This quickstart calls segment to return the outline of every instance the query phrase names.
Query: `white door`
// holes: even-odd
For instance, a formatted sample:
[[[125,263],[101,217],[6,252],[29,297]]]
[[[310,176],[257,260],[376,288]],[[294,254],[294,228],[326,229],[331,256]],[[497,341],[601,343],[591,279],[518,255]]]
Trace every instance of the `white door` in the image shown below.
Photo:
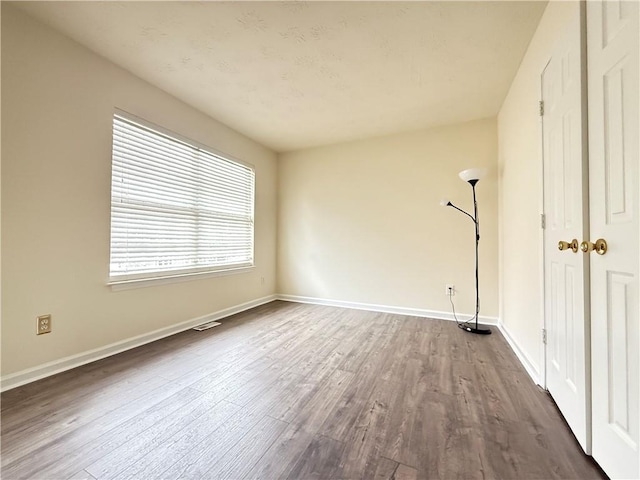
[[[639,266],[639,224],[638,220],[639,162],[638,138],[639,86],[638,66],[639,60],[639,10],[637,1],[587,2],[589,137],[590,217],[590,242],[602,238],[609,244],[606,254],[588,253],[591,263],[591,290],[592,326],[591,341],[592,379],[592,455],[611,478],[640,478],[639,436],[640,424],[639,386],[640,380],[639,355],[640,344],[638,280]]]
[[[588,306],[588,290],[585,285],[589,258],[576,248],[586,232],[586,211],[583,199],[584,188],[583,173],[587,170],[585,140],[586,123],[583,119],[583,79],[581,48],[581,11],[576,7],[576,13],[561,42],[555,46],[553,56],[542,74],[543,118],[544,202],[546,225],[544,233],[544,267],[546,350],[546,386],[583,449],[588,453],[590,448],[589,375],[588,349],[589,337]],[[574,239],[573,248],[559,249],[559,241],[571,243]]]

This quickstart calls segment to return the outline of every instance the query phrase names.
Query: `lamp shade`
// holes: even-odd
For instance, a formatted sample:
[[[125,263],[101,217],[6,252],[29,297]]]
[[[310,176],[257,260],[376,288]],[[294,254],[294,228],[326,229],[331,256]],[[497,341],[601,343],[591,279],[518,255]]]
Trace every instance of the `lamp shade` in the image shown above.
[[[459,177],[466,182],[477,181],[481,179],[485,176],[487,172],[485,168],[472,168],[464,170],[459,173]]]

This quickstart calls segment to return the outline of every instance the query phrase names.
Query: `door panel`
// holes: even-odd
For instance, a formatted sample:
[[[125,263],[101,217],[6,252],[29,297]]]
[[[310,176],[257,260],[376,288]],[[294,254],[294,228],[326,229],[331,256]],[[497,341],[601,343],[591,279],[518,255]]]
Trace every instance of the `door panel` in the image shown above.
[[[629,395],[630,367],[628,360],[631,352],[629,339],[631,299],[630,291],[633,286],[634,279],[632,275],[608,271],[607,302],[610,306],[610,312],[607,319],[607,348],[610,353],[608,360],[609,385],[607,387],[608,392],[609,416],[608,420],[632,446],[635,442],[631,430],[630,417],[634,416],[630,409]]]
[[[605,186],[606,195],[605,202],[608,224],[625,224],[633,220],[633,210],[631,176],[626,174],[630,167],[629,163],[631,159],[624,155],[625,144],[624,137],[625,137],[623,103],[624,91],[629,89],[630,73],[629,58],[625,57],[603,75],[603,119],[605,134],[603,146],[606,181]]]
[[[587,2],[589,101],[590,214],[591,241],[603,237],[610,247],[605,255],[587,254],[591,257],[592,339],[591,350],[593,395],[592,400],[593,456],[611,478],[640,478],[640,403],[639,399],[640,365],[638,354],[640,344],[638,279],[640,238],[638,217],[639,163],[638,137],[639,129],[638,115],[639,11],[637,2],[606,1],[602,2]]]
[[[583,86],[581,23],[581,13],[577,10],[564,38],[554,47],[554,53],[542,75],[542,93],[544,105],[543,129],[544,181],[544,208],[547,224],[544,234],[545,269],[545,327],[547,331],[546,368],[546,385],[585,452],[589,449],[589,421],[588,400],[590,395],[587,348],[589,336],[588,309],[588,297],[585,293],[585,279],[588,257],[570,250],[558,251],[558,242],[562,240],[582,239],[587,225],[583,196],[583,174],[587,168],[583,141]]]

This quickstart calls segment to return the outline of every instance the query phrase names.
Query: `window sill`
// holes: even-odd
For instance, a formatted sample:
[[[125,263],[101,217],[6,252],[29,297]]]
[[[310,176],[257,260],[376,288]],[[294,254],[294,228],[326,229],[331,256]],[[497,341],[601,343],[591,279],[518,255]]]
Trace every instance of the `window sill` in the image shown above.
[[[118,291],[178,283],[208,278],[246,273],[250,273],[256,266],[245,266],[243,267],[219,270],[179,274],[157,277],[151,277],[138,279],[122,280],[113,280],[106,283],[113,292]]]

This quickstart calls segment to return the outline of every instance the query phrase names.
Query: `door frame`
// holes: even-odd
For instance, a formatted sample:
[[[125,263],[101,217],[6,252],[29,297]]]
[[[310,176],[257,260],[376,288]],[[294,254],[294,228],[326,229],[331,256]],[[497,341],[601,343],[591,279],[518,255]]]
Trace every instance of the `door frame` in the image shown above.
[[[546,254],[544,242],[545,236],[545,228],[542,221],[546,222],[545,201],[545,192],[547,189],[545,184],[544,153],[544,115],[539,114],[538,121],[539,135],[538,149],[539,147],[539,172],[541,180],[541,193],[539,197],[540,225],[538,240],[541,263],[539,283],[540,293],[541,291],[540,302],[541,319],[539,345],[540,355],[540,370],[538,384],[547,392],[547,370],[546,366],[547,356],[547,350],[544,335],[547,327],[545,287],[545,278],[546,272],[545,268],[546,258]],[[543,76],[546,69],[549,65],[551,61],[551,56],[547,57],[539,75],[539,105],[543,105],[544,98],[543,91]]]

